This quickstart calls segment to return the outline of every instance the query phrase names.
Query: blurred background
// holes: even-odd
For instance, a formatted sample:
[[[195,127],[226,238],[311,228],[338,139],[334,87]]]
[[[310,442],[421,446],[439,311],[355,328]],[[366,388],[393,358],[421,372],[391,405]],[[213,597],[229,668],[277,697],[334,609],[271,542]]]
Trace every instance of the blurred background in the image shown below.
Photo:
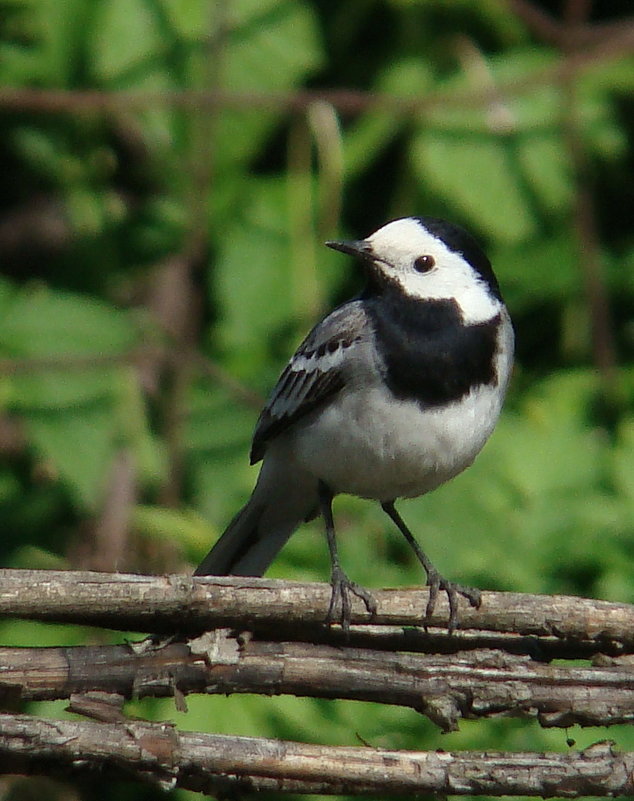
[[[618,601],[634,601],[634,18],[630,2],[503,0],[216,0],[2,0],[0,12],[0,565],[8,567],[189,573],[249,494],[258,471],[247,464],[250,438],[260,405],[295,346],[319,316],[360,289],[361,273],[355,263],[322,247],[325,238],[363,237],[390,219],[419,213],[445,217],[473,231],[490,255],[517,328],[517,365],[502,421],[473,469],[430,496],[402,504],[401,511],[440,570],[450,578],[487,589],[578,594]],[[567,749],[566,736],[583,745],[605,736],[605,732],[543,730],[527,721],[462,724],[460,732],[444,736],[415,712],[363,704],[287,698],[189,698],[189,713],[178,713],[169,700],[128,704],[129,713],[176,721],[184,728],[339,744],[367,743],[388,748]],[[420,584],[421,572],[377,505],[342,497],[334,504],[343,563],[351,577],[370,588]],[[195,798],[193,794],[120,786],[69,786],[37,780],[1,780],[0,798]],[[308,581],[328,581],[327,546],[318,522],[295,534],[268,575]],[[72,644],[104,641],[104,632],[6,621],[0,625],[2,644]],[[634,749],[633,732],[621,727],[609,732],[620,747]],[[62,716],[64,704],[32,704],[32,712]]]

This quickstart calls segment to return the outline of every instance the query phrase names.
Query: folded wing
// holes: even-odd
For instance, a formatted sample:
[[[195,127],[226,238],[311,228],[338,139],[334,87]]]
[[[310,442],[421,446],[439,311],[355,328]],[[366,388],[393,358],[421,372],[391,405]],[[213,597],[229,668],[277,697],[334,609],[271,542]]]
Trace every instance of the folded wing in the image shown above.
[[[337,309],[310,332],[286,366],[257,422],[251,452],[251,464],[263,458],[267,443],[342,390],[346,382],[346,365],[354,347],[363,339],[367,325],[365,316],[357,301],[352,301]]]

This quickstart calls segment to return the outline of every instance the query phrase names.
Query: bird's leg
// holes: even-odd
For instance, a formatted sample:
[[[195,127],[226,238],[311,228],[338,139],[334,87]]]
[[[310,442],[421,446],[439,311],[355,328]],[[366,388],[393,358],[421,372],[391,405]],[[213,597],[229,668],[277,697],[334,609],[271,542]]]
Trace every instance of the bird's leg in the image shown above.
[[[376,612],[376,603],[372,595],[364,588],[349,579],[340,565],[337,548],[332,508],[333,492],[320,480],[319,485],[319,500],[321,513],[324,520],[331,563],[331,597],[326,620],[328,625],[339,621],[344,632],[348,634],[351,620],[351,604],[350,593],[354,594],[363,601],[368,612],[373,616]]]
[[[427,584],[430,588],[429,597],[424,620],[429,620],[433,614],[439,591],[446,591],[450,610],[448,626],[448,632],[452,633],[458,626],[458,595],[465,597],[473,608],[479,608],[481,601],[481,594],[478,589],[467,587],[445,579],[437,570],[431,561],[423,551],[396,509],[393,501],[381,503],[383,509],[388,515],[398,528],[412,548],[417,558],[425,570],[427,578]]]

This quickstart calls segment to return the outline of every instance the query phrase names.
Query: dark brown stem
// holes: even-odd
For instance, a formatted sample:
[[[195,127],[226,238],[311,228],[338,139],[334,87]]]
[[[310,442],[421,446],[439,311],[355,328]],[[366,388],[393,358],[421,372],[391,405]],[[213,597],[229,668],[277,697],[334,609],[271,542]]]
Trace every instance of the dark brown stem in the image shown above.
[[[460,719],[480,719],[504,714],[538,719],[544,727],[607,726],[634,721],[634,689],[631,678],[631,665],[615,662],[607,666],[585,667],[542,664],[529,657],[490,650],[476,650],[448,655],[393,653],[361,648],[244,639],[226,630],[218,630],[187,641],[156,645],[151,640],[135,644],[111,646],[80,646],[72,648],[0,648],[0,696],[34,700],[57,700],[80,694],[100,692],[122,697],[173,696],[179,699],[190,693],[222,694],[251,693],[359,700],[409,707],[427,716],[444,731],[456,730]]]

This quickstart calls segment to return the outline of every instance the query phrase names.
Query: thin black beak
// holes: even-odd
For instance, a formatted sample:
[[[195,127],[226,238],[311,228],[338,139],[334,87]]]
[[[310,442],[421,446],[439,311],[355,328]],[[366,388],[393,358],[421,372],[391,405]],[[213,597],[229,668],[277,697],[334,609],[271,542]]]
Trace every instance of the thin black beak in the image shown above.
[[[370,244],[365,240],[349,240],[347,241],[326,241],[326,246],[346,254],[368,260],[372,260],[372,249]]]

